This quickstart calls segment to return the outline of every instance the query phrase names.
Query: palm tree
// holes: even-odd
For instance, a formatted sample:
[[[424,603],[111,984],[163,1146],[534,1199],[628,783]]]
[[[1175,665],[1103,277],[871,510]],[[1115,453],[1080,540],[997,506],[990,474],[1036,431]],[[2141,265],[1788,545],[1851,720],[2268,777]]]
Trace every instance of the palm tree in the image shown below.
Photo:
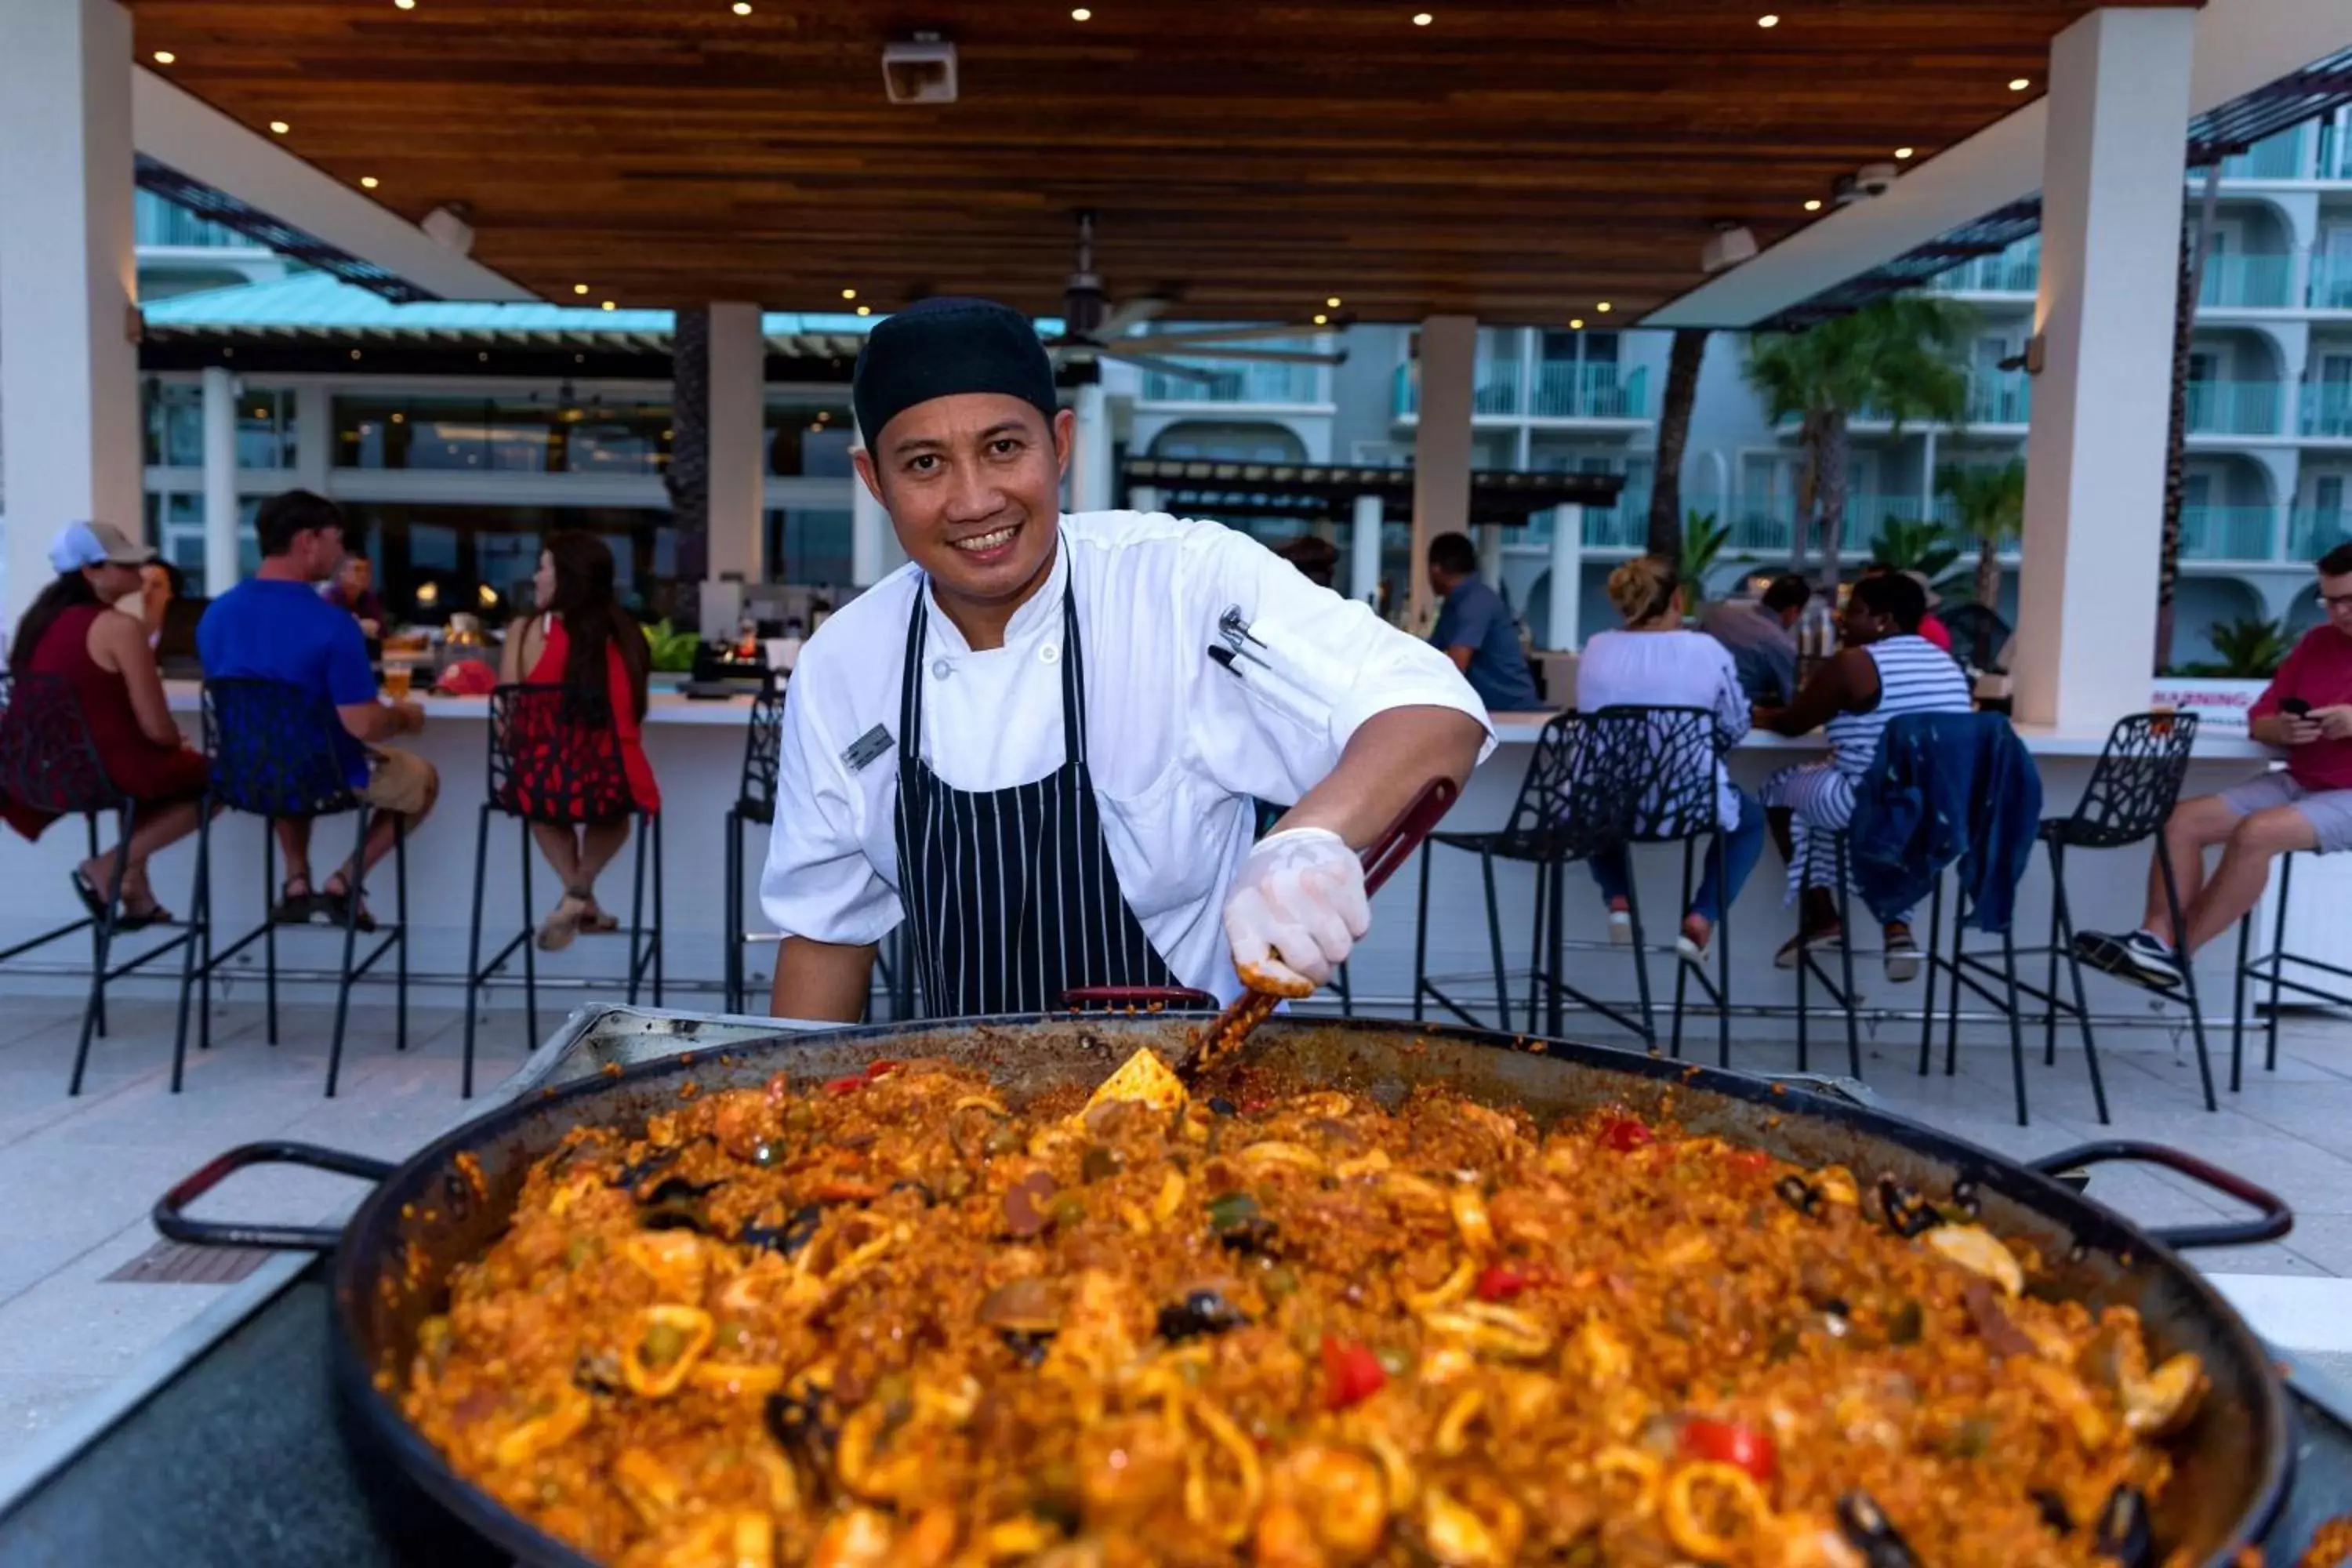
[[[1957,517],[1957,531],[1975,540],[1978,552],[1973,595],[1979,605],[1996,610],[2001,574],[1999,552],[2002,544],[2021,535],[2025,489],[2025,468],[2022,460],[2013,458],[2001,468],[1945,466],[1937,475],[1937,490],[1952,501]]]
[[[1660,411],[1647,539],[1647,552],[1669,560],[1677,559],[1682,553],[1683,526],[1679,481],[1708,329],[1677,329],[1672,340],[1664,399]]]
[[[709,458],[708,428],[709,316],[707,308],[684,308],[675,312],[673,333],[672,450],[663,476],[682,552],[700,552],[700,561],[708,561]],[[697,563],[690,575],[698,579],[704,568]],[[682,560],[681,576],[688,575]]]
[[[1817,510],[1824,555],[1822,582],[1832,586],[1837,579],[1847,495],[1848,422],[1857,412],[1887,418],[1897,435],[1913,419],[1956,425],[1966,416],[1969,385],[1964,354],[1976,321],[1973,310],[1955,300],[1916,293],[1895,295],[1796,333],[1761,333],[1748,340],[1744,374],[1774,422],[1797,419],[1806,460],[1800,478],[1798,517],[1792,542],[1791,570],[1803,571],[1811,522]]]

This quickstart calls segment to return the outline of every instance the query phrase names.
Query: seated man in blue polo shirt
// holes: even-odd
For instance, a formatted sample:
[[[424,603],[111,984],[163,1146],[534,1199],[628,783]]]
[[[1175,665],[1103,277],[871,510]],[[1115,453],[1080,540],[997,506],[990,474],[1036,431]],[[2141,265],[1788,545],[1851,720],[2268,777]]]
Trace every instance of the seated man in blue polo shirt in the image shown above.
[[[342,516],[332,501],[299,489],[272,498],[259,507],[255,524],[262,557],[257,574],[214,600],[197,627],[198,650],[207,679],[263,678],[287,682],[313,695],[341,721],[334,738],[347,783],[374,810],[362,862],[371,868],[391,850],[396,823],[413,833],[437,798],[438,774],[430,763],[412,754],[378,746],[377,741],[422,730],[425,711],[416,701],[382,701],[360,626],[350,612],[322,597],[317,585],[333,576],[343,557]],[[300,924],[319,916],[343,924],[356,871],[346,864],[314,891],[309,858],[310,821],[280,819],[275,823],[287,870],[274,921]],[[373,930],[374,922],[362,904],[356,916],[360,929]]]
[[[1453,531],[1432,539],[1428,562],[1429,582],[1443,604],[1431,641],[1448,655],[1491,712],[1529,711],[1542,708],[1510,609],[1497,593],[1479,578],[1476,551],[1467,536]]]

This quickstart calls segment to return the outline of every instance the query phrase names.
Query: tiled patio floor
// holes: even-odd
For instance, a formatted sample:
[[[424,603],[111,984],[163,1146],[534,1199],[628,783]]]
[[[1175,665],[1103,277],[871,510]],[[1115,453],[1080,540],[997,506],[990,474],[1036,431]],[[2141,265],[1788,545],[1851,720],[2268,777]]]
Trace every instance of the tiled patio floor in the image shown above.
[[[113,1037],[97,1044],[86,1094],[69,1101],[63,1091],[79,1019],[79,1002],[61,997],[9,998],[0,1015],[0,1184],[9,1213],[0,1247],[0,1459],[105,1384],[223,1292],[224,1286],[104,1282],[103,1278],[155,1241],[146,1214],[158,1194],[208,1157],[239,1142],[283,1136],[398,1157],[457,1120],[460,1016],[452,1010],[416,1010],[409,1051],[395,1055],[388,1014],[355,1014],[340,1098],[323,1100],[325,1007],[287,1006],[280,1046],[264,1043],[259,1005],[245,999],[219,1010],[213,1050],[192,1060],[184,1095],[167,1092],[172,1009],[162,1002],[119,1002]],[[1866,1047],[1865,1078],[1890,1108],[2014,1155],[2039,1155],[2100,1136],[2143,1137],[2179,1144],[2281,1192],[2297,1210],[2295,1231],[2284,1244],[2195,1255],[2214,1274],[2347,1278],[2338,1302],[2332,1280],[2315,1297],[2323,1339],[2352,1331],[2352,1021],[2317,1016],[2287,1024],[2277,1073],[2255,1070],[2216,1115],[2200,1110],[2189,1046],[2153,1030],[2110,1031],[2102,1049],[2115,1122],[2098,1127],[2079,1052],[2063,1048],[2057,1067],[2029,1066],[2033,1125],[2014,1125],[2005,1036],[1964,1034],[1958,1076],[1916,1076],[1916,1029],[1895,1026]],[[239,1175],[218,1206],[254,1218],[311,1221],[352,1200],[351,1184],[308,1173],[269,1168]],[[2141,1221],[2168,1225],[2211,1220],[2229,1205],[2168,1174],[2107,1169],[2095,1175],[2092,1194]],[[501,1013],[486,1030],[481,1083],[494,1084],[522,1059],[520,1018]],[[1776,1026],[1743,1023],[1735,1060],[1742,1067],[1792,1068],[1794,1046],[1764,1039]]]

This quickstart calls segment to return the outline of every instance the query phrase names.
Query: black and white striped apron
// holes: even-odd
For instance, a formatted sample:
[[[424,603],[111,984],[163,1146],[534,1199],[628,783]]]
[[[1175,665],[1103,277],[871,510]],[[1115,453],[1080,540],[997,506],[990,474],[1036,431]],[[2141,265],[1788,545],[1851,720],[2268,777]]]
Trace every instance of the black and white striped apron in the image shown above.
[[[1087,763],[1083,658],[1073,595],[1066,587],[1063,601],[1062,705],[1066,758],[1060,767],[1037,781],[995,791],[968,792],[950,788],[921,761],[920,749],[928,585],[918,589],[908,634],[898,748],[899,776],[896,841],[910,952],[928,1016],[949,1016],[1046,1011],[1059,1006],[1066,990],[1090,986],[1173,986],[1174,976],[1125,900],[1107,844]]]

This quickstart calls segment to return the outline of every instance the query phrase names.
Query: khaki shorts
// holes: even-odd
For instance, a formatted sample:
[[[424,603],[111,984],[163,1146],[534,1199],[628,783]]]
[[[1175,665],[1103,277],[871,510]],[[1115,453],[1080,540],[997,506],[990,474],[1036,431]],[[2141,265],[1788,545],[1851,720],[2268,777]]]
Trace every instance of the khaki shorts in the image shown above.
[[[427,808],[437,788],[437,774],[430,763],[412,754],[394,749],[370,748],[371,774],[367,784],[357,792],[361,799],[375,809],[407,816],[419,816]]]
[[[2314,829],[2316,853],[2326,854],[2352,850],[2352,789],[2315,791],[2294,781],[2284,770],[2266,773],[2221,792],[2219,797],[2227,808],[2241,816],[2280,806],[2291,807],[2305,818]]]

